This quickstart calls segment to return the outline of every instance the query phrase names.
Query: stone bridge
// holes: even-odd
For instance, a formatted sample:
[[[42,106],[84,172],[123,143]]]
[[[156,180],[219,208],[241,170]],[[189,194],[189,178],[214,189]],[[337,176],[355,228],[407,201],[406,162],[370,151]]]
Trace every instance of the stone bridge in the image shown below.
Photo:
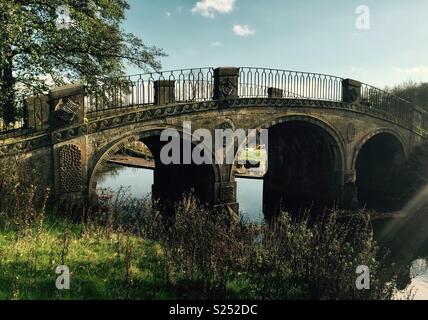
[[[281,205],[290,204],[306,205],[339,203],[344,206],[367,205],[374,204],[376,194],[382,190],[385,177],[393,173],[395,168],[411,154],[413,149],[428,138],[424,130],[425,111],[393,95],[357,81],[327,75],[257,68],[207,68],[162,72],[123,78],[102,80],[95,86],[71,85],[55,89],[46,94],[28,98],[22,128],[0,133],[0,158],[18,158],[36,170],[32,180],[41,187],[50,187],[58,201],[87,199],[93,201],[97,199],[97,181],[110,157],[131,142],[139,140],[148,146],[155,158],[153,196],[166,201],[176,201],[185,191],[193,190],[202,201],[214,206],[237,209],[235,173],[235,166],[230,164],[178,165],[163,165],[159,160],[160,150],[164,143],[159,140],[162,129],[174,128],[182,132],[183,121],[191,121],[193,131],[202,127],[211,131],[218,128],[269,129],[268,170],[264,178],[263,198],[265,216],[275,214]]]

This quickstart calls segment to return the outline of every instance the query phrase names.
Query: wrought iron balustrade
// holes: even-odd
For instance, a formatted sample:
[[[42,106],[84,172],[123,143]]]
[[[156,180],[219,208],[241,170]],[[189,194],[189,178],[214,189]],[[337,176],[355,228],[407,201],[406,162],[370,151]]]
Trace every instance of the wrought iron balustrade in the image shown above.
[[[295,98],[334,101],[341,101],[342,97],[342,78],[328,75],[295,71],[282,70],[265,68],[241,67],[239,74],[239,96],[243,98],[250,97],[268,97],[268,88],[273,88],[281,90],[283,98]]]

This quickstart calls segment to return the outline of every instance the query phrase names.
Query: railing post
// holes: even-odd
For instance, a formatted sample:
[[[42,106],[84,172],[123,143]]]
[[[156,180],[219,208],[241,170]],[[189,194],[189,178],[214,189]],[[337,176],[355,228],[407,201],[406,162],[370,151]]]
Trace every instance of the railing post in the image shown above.
[[[82,84],[72,84],[52,89],[49,93],[49,100],[51,108],[51,123],[52,129],[55,129],[69,126],[77,124],[84,124],[86,113],[84,102],[85,98],[85,86]]]
[[[40,95],[32,96],[25,100],[24,111],[25,112],[24,119],[25,122],[24,125],[25,128],[29,129],[30,132],[39,132],[37,131],[45,130],[49,128],[50,114],[49,99],[47,95],[41,94]]]
[[[175,102],[175,81],[173,80],[158,80],[154,82],[154,101],[155,105],[163,105],[173,103]]]
[[[342,101],[346,103],[360,104],[361,100],[361,82],[355,80],[349,79],[344,79],[342,82]]]
[[[285,92],[281,89],[272,87],[269,87],[268,90],[268,97],[271,98],[283,98],[283,92]]]
[[[239,68],[233,67],[222,67],[214,70],[214,94],[213,99],[217,100],[226,99],[231,99],[238,98],[238,86],[239,72]]]

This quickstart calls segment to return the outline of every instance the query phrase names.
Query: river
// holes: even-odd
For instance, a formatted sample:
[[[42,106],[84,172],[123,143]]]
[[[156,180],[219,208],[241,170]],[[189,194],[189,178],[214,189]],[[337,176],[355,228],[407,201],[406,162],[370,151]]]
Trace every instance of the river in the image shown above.
[[[110,164],[110,171],[105,172],[100,179],[98,183],[98,188],[115,191],[122,187],[127,187],[132,195],[139,198],[150,194],[153,181],[153,170],[149,169],[135,168]],[[239,203],[240,211],[244,219],[253,222],[259,223],[263,222],[262,211],[263,181],[255,179],[237,178],[237,199]],[[423,259],[416,259],[416,255],[412,267],[409,267],[409,275],[412,275],[412,279],[406,290],[413,289],[414,297],[415,300],[428,300],[428,273],[427,260]],[[393,251],[395,250],[404,256],[408,252],[416,251],[416,249],[410,247],[406,247],[407,240],[403,238],[399,239],[392,237],[393,241],[388,241],[388,247]],[[381,222],[376,222],[375,231],[375,236],[381,237],[389,227],[390,221],[386,220]],[[397,298],[404,297],[405,293],[401,293]]]

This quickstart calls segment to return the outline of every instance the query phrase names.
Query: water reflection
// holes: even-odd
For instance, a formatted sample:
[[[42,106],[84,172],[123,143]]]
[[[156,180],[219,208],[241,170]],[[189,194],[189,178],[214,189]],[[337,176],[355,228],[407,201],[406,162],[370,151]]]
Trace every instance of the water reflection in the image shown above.
[[[396,263],[396,267],[402,269],[402,289],[408,290],[413,287],[414,299],[428,299],[428,276],[427,263],[425,259],[416,259],[428,256],[428,238],[426,230],[428,230],[428,220],[423,211],[408,217],[380,219],[373,221],[373,225],[376,239],[381,247],[390,249],[390,261]],[[115,191],[123,187],[128,187],[132,195],[139,198],[150,194],[153,181],[153,170],[127,167],[115,165],[109,165],[108,171],[103,173],[98,184],[98,188],[105,188]],[[262,210],[263,180],[237,178],[237,197],[242,217],[248,221],[259,223],[263,222]],[[404,291],[397,298],[407,297]]]
[[[108,171],[102,173],[99,181],[97,187],[100,189],[106,189],[114,191],[118,191],[122,187],[128,187],[132,195],[137,198],[141,198],[151,193],[151,190],[153,182],[153,170],[128,167],[110,164],[108,166]]]

